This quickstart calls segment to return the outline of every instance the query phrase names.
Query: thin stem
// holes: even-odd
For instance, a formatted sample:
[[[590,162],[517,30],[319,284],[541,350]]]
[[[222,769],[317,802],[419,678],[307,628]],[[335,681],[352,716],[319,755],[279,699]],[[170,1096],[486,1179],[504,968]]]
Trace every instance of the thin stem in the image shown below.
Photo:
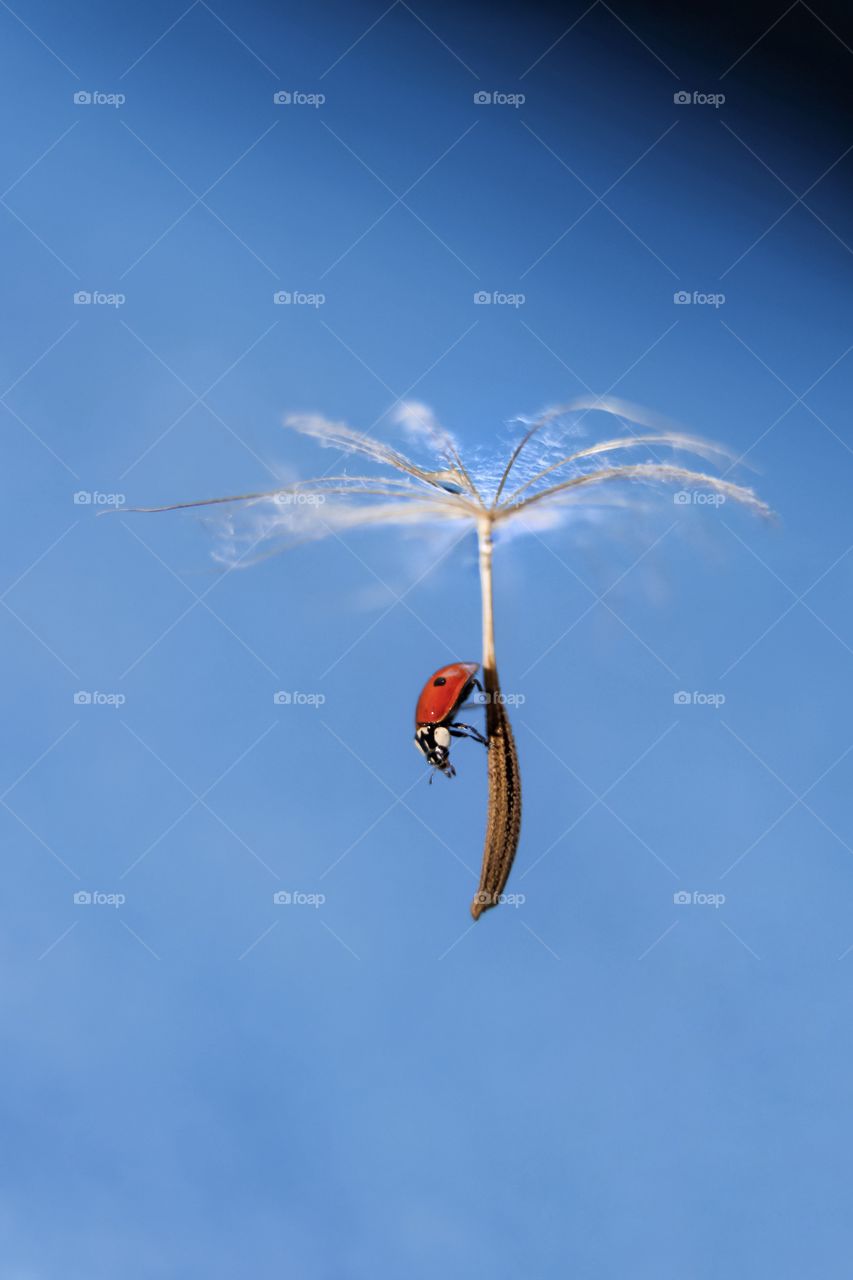
[[[482,662],[486,691],[492,693],[497,687],[497,674],[495,652],[493,590],[492,565],[493,553],[492,524],[491,519],[482,519],[478,525],[479,559],[481,590],[482,622]]]

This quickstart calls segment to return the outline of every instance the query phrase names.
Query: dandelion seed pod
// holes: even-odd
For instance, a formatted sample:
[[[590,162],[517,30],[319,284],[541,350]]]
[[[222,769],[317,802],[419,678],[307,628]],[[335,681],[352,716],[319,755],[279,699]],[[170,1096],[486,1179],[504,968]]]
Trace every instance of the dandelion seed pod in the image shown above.
[[[492,495],[493,463],[472,473],[466,468],[455,442],[424,406],[401,406],[397,423],[415,419],[420,437],[427,437],[436,456],[423,466],[385,442],[316,414],[290,415],[285,425],[345,455],[356,455],[377,470],[362,474],[328,474],[267,490],[140,508],[121,507],[121,511],[161,511],[235,504],[250,515],[239,534],[228,524],[229,558],[233,569],[266,540],[274,548],[359,529],[456,527],[460,532],[477,531],[482,609],[482,667],[487,696],[487,735],[455,720],[469,680],[475,685],[476,663],[455,663],[433,674],[417,705],[415,742],[431,766],[430,777],[455,775],[449,757],[452,738],[471,737],[488,747],[488,810],[480,883],[470,909],[475,919],[500,901],[518,848],[521,820],[521,782],[516,747],[498,680],[495,651],[492,557],[494,532],[518,521],[524,526],[531,511],[562,515],[600,486],[678,485],[675,503],[686,503],[690,490],[703,490],[716,503],[731,499],[766,517],[771,511],[751,490],[726,478],[737,457],[718,446],[670,428],[655,417],[613,398],[581,397],[549,409],[530,423],[502,469]],[[592,411],[618,420],[621,434],[554,457],[561,434]],[[655,458],[660,446],[731,464],[721,477]],[[618,456],[638,450],[651,451],[647,461],[618,463]],[[545,431],[555,438],[536,454],[534,441]],[[508,483],[517,462],[525,468],[514,490]]]
[[[495,670],[487,668],[483,671],[487,698],[488,778],[488,811],[480,883],[471,905],[471,913],[475,921],[486,910],[497,905],[505,888],[514,860],[520,837],[522,801],[520,770],[514,738]]]

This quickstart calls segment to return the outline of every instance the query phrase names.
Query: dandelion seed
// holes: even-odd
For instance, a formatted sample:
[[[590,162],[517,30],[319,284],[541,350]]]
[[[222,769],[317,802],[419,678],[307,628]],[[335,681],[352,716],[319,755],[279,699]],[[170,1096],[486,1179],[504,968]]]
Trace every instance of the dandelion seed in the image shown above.
[[[563,518],[582,499],[602,488],[677,485],[683,490],[706,491],[768,517],[770,509],[748,488],[714,475],[657,458],[659,449],[685,453],[711,461],[733,460],[724,448],[680,432],[621,401],[580,398],[522,423],[526,430],[503,466],[488,458],[469,471],[452,436],[439,425],[429,407],[413,401],[397,406],[393,418],[410,440],[431,450],[431,466],[422,466],[389,444],[317,415],[294,415],[285,420],[287,426],[346,457],[355,456],[379,468],[377,475],[330,474],[269,490],[127,510],[148,512],[237,505],[248,517],[242,532],[230,527],[228,559],[248,563],[244,547],[287,545],[361,528],[469,526],[478,538],[482,612],[482,667],[486,704],[489,798],[481,877],[470,909],[474,919],[501,900],[519,843],[521,819],[521,783],[518,757],[497,670],[494,629],[493,548],[495,531],[528,531],[548,519]],[[564,452],[567,440],[581,441],[584,420],[595,412],[619,421],[628,433]],[[651,455],[653,461],[632,461],[640,449]]]

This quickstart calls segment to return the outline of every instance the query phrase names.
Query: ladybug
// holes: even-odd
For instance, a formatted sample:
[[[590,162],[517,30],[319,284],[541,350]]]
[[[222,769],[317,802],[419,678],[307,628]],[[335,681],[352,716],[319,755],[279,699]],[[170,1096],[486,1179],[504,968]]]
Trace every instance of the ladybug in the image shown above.
[[[475,687],[482,692],[482,686],[476,678],[479,664],[458,662],[443,667],[435,672],[425,684],[418,699],[415,715],[415,743],[432,767],[451,779],[455,774],[455,769],[449,761],[451,737],[470,737],[488,747],[488,740],[473,727],[453,720],[454,716]]]

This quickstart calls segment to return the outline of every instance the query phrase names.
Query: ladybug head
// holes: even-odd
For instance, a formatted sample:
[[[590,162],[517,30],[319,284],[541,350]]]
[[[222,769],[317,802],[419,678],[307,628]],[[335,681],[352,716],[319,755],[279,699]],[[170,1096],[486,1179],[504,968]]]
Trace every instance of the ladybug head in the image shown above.
[[[421,751],[430,765],[435,769],[451,778],[455,776],[455,770],[449,759],[451,736],[447,728],[443,725],[421,725],[416,729],[415,744]]]

